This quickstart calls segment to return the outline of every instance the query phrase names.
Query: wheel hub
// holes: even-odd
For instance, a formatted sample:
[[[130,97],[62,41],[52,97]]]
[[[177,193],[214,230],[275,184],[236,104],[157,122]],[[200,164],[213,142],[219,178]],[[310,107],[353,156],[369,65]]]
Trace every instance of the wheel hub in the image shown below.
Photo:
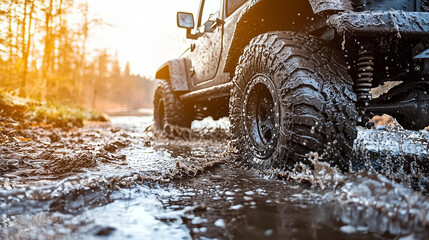
[[[158,118],[159,126],[157,126],[158,130],[162,130],[164,129],[165,121],[165,116],[164,101],[162,100],[161,99],[158,103]]]
[[[279,134],[279,119],[280,113],[277,98],[275,94],[276,88],[270,78],[264,75],[256,75],[249,83],[246,87],[243,112],[244,122],[243,120],[246,137],[246,141],[252,152],[255,156],[261,159],[265,159],[271,156],[276,147]]]

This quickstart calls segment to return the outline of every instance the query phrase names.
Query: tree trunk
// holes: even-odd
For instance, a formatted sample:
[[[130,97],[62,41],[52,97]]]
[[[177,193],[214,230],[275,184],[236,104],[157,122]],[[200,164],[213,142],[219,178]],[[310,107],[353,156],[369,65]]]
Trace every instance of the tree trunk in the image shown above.
[[[29,15],[28,31],[27,35],[28,35],[26,42],[26,43],[23,47],[24,49],[23,54],[24,66],[22,80],[21,84],[21,88],[24,92],[25,93],[26,84],[28,69],[29,51],[30,53],[31,39],[32,37],[31,30],[33,18],[34,8],[34,1],[35,0],[31,1],[31,5]],[[24,36],[24,40],[25,38],[25,34]]]
[[[27,8],[29,1],[30,0],[25,0],[23,10],[24,8],[22,26],[22,30],[21,55],[22,58],[25,62],[26,36],[26,29],[27,21],[26,23],[27,17]],[[20,88],[20,94],[21,96],[25,96],[25,80],[22,76]]]
[[[46,11],[45,16],[45,30],[44,49],[44,53],[42,63],[42,70],[43,88],[44,88],[43,92],[42,99],[46,100],[47,96],[48,89],[50,84],[50,82],[48,78],[48,70],[50,69],[51,47],[52,49],[51,36],[52,13],[53,9],[53,0],[49,0],[49,5]]]
[[[11,1],[9,4],[8,29],[8,32],[7,41],[9,45],[9,55],[7,63],[8,83],[9,84],[11,83],[12,79],[12,74],[13,54],[13,31],[12,27],[13,21],[13,13],[15,12],[13,7],[13,3]]]

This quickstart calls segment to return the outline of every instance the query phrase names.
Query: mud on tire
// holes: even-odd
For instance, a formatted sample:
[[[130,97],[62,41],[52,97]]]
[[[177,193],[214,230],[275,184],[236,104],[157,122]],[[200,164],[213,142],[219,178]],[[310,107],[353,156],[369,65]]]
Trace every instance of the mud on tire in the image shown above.
[[[176,137],[182,135],[183,129],[187,129],[191,127],[192,118],[189,110],[186,106],[180,99],[178,94],[173,93],[170,84],[166,81],[160,79],[158,86],[155,91],[154,98],[154,127],[156,132],[163,134],[170,137]]]
[[[295,163],[306,160],[306,154],[310,152],[318,152],[322,159],[343,169],[348,167],[348,158],[352,151],[353,142],[357,135],[356,126],[357,113],[355,104],[356,96],[353,90],[353,82],[347,73],[346,67],[341,58],[341,54],[331,47],[325,42],[315,37],[288,32],[273,32],[256,36],[245,49],[240,59],[236,69],[230,101],[230,114],[233,154],[233,159],[244,161],[253,167],[266,169],[272,167],[292,167]]]

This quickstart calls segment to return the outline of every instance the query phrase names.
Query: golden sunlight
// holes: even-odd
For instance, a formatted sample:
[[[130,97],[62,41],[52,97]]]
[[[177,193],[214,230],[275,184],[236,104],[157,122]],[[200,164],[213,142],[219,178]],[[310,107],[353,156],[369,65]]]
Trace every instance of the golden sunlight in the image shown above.
[[[429,239],[429,0],[0,0],[0,239],[159,239],[163,240],[192,239]]]
[[[126,62],[130,62],[131,73],[153,76],[157,68],[163,64],[166,60],[178,57],[186,48],[190,43],[185,37],[185,32],[177,27],[176,20],[176,13],[179,11],[191,12],[195,14],[198,10],[199,0],[159,0],[155,1],[141,0],[88,0],[91,19],[102,19],[102,26],[95,29],[90,38],[90,44],[92,48],[101,48],[114,49],[118,51],[120,63],[124,67]]]

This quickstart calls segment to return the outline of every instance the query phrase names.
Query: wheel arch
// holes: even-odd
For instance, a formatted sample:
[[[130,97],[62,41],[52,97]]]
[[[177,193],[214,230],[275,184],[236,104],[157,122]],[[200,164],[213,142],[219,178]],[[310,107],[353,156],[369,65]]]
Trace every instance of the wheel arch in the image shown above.
[[[162,65],[156,72],[155,78],[164,80],[170,83],[172,90],[176,92],[185,92],[190,90],[189,85],[188,77],[188,73],[186,69],[186,64],[185,59],[181,58],[175,59],[170,60]]]
[[[228,72],[234,74],[235,68],[241,55],[243,50],[250,40],[260,34],[272,31],[298,31],[311,21],[320,21],[320,23],[326,25],[326,19],[322,16],[327,13],[331,13],[349,10],[352,10],[351,0],[307,0],[303,1],[287,0],[253,0],[243,9],[237,22],[229,49],[227,55],[224,68],[224,72]]]

